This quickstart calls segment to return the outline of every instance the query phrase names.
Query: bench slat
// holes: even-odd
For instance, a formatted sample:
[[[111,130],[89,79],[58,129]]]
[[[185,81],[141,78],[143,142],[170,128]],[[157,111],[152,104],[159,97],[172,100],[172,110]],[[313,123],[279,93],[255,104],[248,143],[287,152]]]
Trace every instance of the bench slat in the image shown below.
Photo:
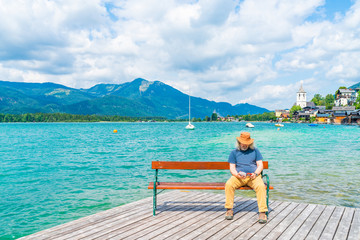
[[[187,162],[169,161],[152,161],[152,169],[167,169],[188,170],[229,170],[229,163],[227,162],[193,162],[185,161]],[[268,163],[267,161],[263,161],[263,165],[264,169],[268,169]]]
[[[198,190],[224,190],[225,188],[225,182],[158,182],[156,189],[179,189]],[[244,187],[237,188],[240,190],[251,190],[252,188],[246,186]],[[148,189],[153,189],[155,183],[151,182],[150,182],[148,186]],[[273,189],[272,185],[271,187],[270,185],[269,189]]]

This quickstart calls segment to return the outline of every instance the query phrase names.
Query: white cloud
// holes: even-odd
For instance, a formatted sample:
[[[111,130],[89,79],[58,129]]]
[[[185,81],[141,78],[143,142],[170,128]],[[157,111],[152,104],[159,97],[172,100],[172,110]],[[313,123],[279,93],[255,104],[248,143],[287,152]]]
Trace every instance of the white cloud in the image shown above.
[[[257,104],[262,103],[262,106],[267,108],[271,110],[275,110],[275,106],[281,104],[281,101],[284,101],[284,98],[288,103],[289,108],[291,108],[292,104],[295,102],[296,92],[298,89],[297,84],[290,84],[288,85],[269,85],[253,86],[249,88],[244,91],[244,95],[248,95],[250,97],[245,98],[240,101],[242,103],[246,103]],[[292,93],[295,92],[295,94]]]
[[[122,83],[141,77],[151,80],[160,80],[182,91],[188,91],[190,85],[192,95],[219,101],[227,101],[234,104],[244,101],[273,109],[291,107],[297,88],[292,89],[303,79],[305,88],[320,91],[323,95],[326,91],[332,92],[343,82],[353,84],[360,76],[360,61],[358,57],[360,50],[360,1],[356,1],[347,12],[337,14],[333,20],[323,19],[326,0],[305,0],[301,1],[273,0],[264,1],[256,0],[233,1],[207,0],[194,1],[160,0],[111,1],[91,0],[86,3],[72,0],[56,1],[37,0],[33,1],[1,1],[0,14],[5,21],[0,21],[0,79],[12,81],[28,81],[37,82],[52,81],[72,87],[90,87],[98,83]],[[307,20],[312,16],[317,16],[316,20]]]

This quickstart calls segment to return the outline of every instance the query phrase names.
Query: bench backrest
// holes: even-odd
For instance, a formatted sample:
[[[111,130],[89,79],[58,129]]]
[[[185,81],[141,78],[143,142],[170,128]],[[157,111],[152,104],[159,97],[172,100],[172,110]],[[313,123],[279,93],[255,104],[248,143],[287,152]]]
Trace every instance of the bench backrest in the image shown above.
[[[188,170],[229,170],[229,163],[227,162],[193,162],[185,161],[187,162],[171,161],[152,161],[152,169],[167,169]],[[267,161],[263,161],[263,167],[264,169],[268,169],[268,163]]]

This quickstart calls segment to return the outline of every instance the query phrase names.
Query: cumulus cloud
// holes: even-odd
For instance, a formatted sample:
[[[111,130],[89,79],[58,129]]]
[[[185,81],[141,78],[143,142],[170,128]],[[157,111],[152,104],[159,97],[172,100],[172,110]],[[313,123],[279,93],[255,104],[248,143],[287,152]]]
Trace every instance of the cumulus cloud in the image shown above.
[[[43,82],[52,81],[72,87],[87,88],[99,83],[124,83],[140,77],[150,80],[159,80],[187,93],[190,89],[192,95],[218,101],[227,101],[233,104],[247,102],[272,109],[291,107],[296,97],[297,86],[302,81],[309,94],[332,92],[337,89],[340,83],[354,83],[360,76],[360,62],[358,57],[360,49],[360,1],[353,2],[352,6],[344,12],[336,13],[334,19],[325,18],[326,0],[305,0],[301,1],[271,0],[267,1],[253,0],[236,1],[232,0],[168,1],[152,0],[116,1],[90,0],[85,3],[71,0],[55,1],[42,0],[28,1],[15,0],[7,1],[0,0],[0,13],[3,21],[0,21],[0,79],[11,81]]]

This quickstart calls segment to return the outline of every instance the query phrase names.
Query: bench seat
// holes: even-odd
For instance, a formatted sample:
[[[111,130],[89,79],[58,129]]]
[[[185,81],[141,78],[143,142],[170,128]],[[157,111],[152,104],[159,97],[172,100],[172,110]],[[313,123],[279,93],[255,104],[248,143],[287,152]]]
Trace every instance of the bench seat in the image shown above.
[[[156,188],[159,189],[166,189],[195,190],[224,190],[225,188],[225,182],[157,182]],[[245,186],[236,189],[240,190],[252,190],[252,188]],[[154,187],[154,183],[150,182],[148,186],[148,189],[153,189]],[[273,189],[272,185],[271,187],[270,185],[269,189]]]

